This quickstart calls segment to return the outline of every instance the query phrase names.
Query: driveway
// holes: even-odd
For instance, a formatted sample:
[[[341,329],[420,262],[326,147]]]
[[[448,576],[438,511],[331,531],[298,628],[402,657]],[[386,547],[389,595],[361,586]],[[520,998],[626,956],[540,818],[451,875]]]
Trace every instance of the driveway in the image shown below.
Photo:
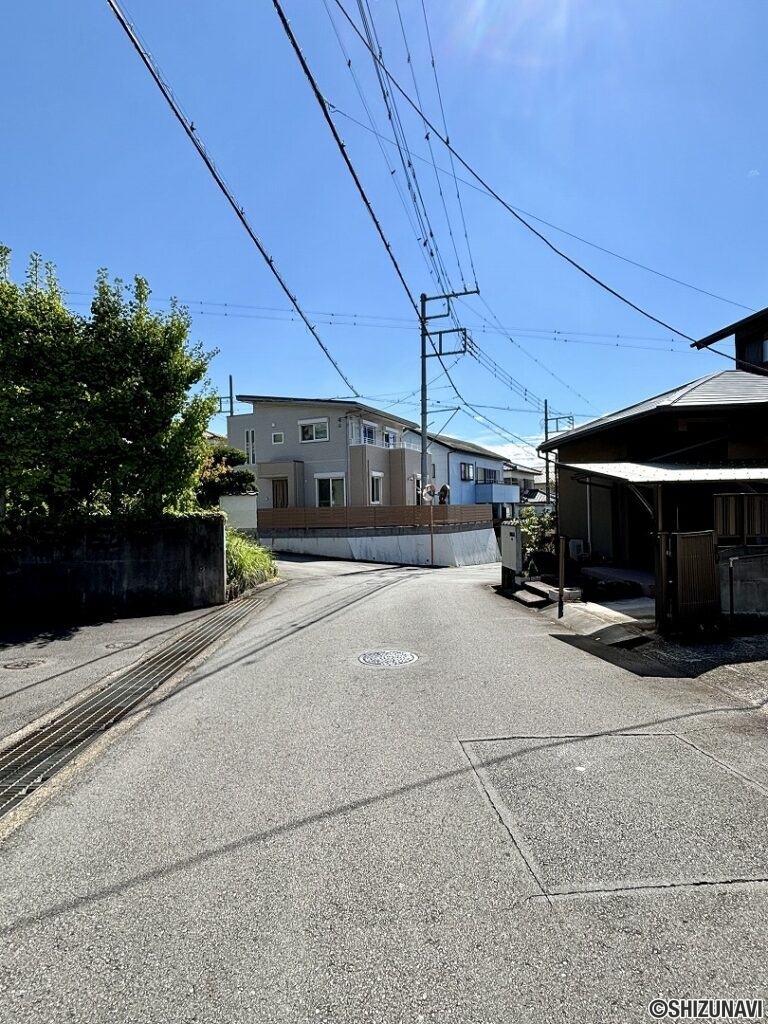
[[[240,630],[148,713],[137,714],[64,779],[52,782],[48,800],[4,841],[2,855],[0,1019],[17,1022],[291,1022],[629,1022],[650,1020],[648,1003],[662,998],[768,998],[768,845],[766,841],[768,718],[755,694],[721,687],[725,667],[692,677],[640,675],[566,641],[566,627],[498,597],[499,566],[436,570],[298,560],[281,563],[283,579]],[[764,663],[752,662],[748,671],[763,680]]]

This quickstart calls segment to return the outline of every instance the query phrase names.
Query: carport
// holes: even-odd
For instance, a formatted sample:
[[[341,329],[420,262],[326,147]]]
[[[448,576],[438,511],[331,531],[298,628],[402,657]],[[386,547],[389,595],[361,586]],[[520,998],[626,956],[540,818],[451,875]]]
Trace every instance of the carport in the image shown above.
[[[714,623],[720,617],[721,603],[727,611],[734,612],[732,561],[728,602],[720,601],[724,585],[718,566],[718,550],[727,551],[729,559],[753,559],[768,551],[768,466],[695,466],[617,461],[613,462],[561,462],[557,463],[560,504],[560,535],[583,540],[584,559],[599,566],[611,565],[614,573],[624,570],[628,580],[640,573],[652,573],[655,583],[657,628],[663,631],[693,628]],[[739,551],[732,550],[736,541],[740,544]]]

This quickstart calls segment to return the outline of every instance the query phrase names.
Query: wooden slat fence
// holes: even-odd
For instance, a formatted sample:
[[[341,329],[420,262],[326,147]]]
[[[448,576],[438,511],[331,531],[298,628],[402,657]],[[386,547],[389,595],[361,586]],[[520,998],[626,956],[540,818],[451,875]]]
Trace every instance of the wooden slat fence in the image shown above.
[[[258,525],[260,531],[284,528],[317,529],[329,528],[355,529],[385,527],[411,527],[437,525],[470,523],[484,525],[492,525],[492,508],[486,505],[436,505],[431,507],[427,506],[387,506],[316,508],[258,509]]]

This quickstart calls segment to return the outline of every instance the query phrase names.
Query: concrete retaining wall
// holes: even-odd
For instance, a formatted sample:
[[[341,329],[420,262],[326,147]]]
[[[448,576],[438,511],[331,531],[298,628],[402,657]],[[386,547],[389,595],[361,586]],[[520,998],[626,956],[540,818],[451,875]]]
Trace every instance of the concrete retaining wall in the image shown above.
[[[223,518],[168,518],[152,521],[94,519],[86,523],[55,529],[39,525],[29,537],[14,537],[0,542],[0,601],[16,621],[28,625],[52,621],[80,622],[99,618],[168,613],[225,603],[226,580]]]
[[[501,560],[493,527],[455,526],[435,527],[432,541],[429,528],[386,528],[345,530],[331,529],[316,530],[288,529],[259,532],[260,543],[278,552],[312,555],[342,559],[410,565],[458,566],[496,563]],[[431,550],[434,545],[434,561]]]

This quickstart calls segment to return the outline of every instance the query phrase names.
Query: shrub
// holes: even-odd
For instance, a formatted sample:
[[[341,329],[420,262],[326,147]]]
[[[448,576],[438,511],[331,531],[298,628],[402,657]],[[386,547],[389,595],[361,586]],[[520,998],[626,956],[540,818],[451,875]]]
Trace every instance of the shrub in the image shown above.
[[[524,553],[524,558],[530,558],[534,552],[546,551],[554,552],[554,539],[556,528],[556,522],[553,512],[543,512],[537,513],[533,508],[523,506],[518,513],[517,523],[521,529]]]
[[[273,578],[277,575],[277,569],[272,552],[260,546],[250,537],[235,530],[226,529],[226,562],[228,598],[232,599],[261,583]]]

